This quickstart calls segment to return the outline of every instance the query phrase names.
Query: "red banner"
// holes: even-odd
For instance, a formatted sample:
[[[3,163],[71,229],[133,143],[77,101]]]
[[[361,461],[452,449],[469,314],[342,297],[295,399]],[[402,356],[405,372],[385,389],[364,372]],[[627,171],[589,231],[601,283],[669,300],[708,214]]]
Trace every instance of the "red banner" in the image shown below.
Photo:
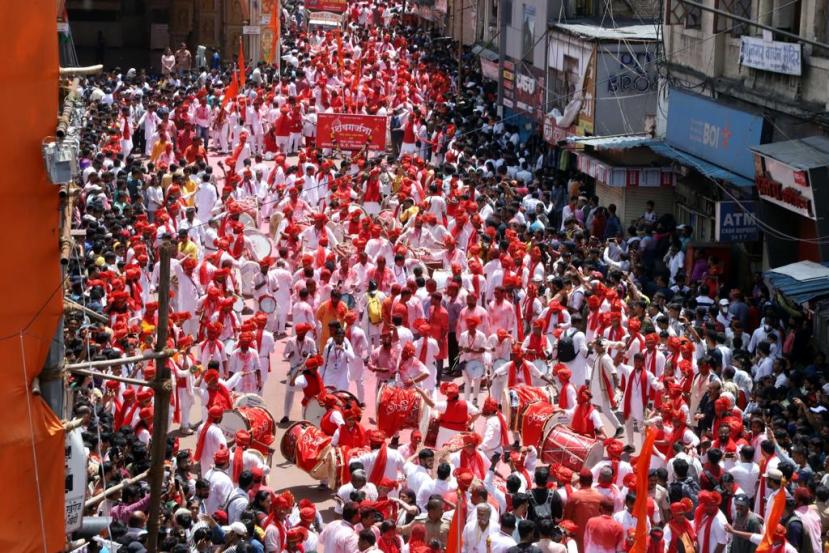
[[[305,9],[312,12],[317,11],[323,11],[337,13],[344,13],[347,9],[347,0],[306,0],[304,4]]]
[[[386,147],[386,139],[387,117],[366,115],[326,113],[319,113],[317,127],[317,147],[333,149],[337,147],[342,150],[360,150],[367,146],[369,151],[383,151]]]

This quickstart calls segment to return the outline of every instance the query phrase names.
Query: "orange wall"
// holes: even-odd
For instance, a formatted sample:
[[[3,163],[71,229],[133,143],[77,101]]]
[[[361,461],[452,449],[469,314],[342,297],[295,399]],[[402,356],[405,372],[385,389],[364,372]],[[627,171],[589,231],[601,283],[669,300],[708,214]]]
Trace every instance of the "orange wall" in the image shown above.
[[[49,183],[40,152],[42,138],[54,134],[58,105],[57,92],[58,64],[55,0],[0,1],[0,20],[5,24],[0,39],[0,205],[1,238],[0,245],[0,375],[0,479],[4,498],[0,505],[0,552],[54,552],[62,550],[64,543],[63,432],[57,419],[41,399],[30,394],[30,382],[43,365],[62,307],[58,244],[59,205],[56,187]]]

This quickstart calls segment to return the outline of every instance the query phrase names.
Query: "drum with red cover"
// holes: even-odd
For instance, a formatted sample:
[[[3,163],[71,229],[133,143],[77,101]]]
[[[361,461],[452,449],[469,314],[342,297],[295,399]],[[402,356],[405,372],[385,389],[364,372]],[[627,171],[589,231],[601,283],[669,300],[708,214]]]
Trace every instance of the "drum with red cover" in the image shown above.
[[[601,441],[578,434],[565,425],[559,424],[552,427],[545,436],[541,444],[540,452],[541,462],[548,464],[560,463],[577,473],[583,467],[592,467],[602,459],[603,451],[603,446]]]
[[[521,384],[504,390],[501,403],[505,417],[511,430],[520,432],[522,415],[531,404],[541,402],[552,406],[552,399],[549,391],[544,388]]]
[[[225,412],[220,425],[227,439],[232,440],[238,430],[248,430],[251,435],[251,447],[266,455],[271,455],[273,451],[272,446],[275,440],[276,432],[276,424],[272,416],[263,406],[242,406]]]
[[[387,436],[391,436],[404,429],[418,429],[424,434],[428,434],[429,410],[419,393],[413,389],[402,388],[384,384],[380,389],[377,398],[377,425]]]
[[[285,459],[308,473],[317,466],[330,448],[331,437],[326,435],[318,428],[307,421],[300,421],[293,424],[287,429],[280,442],[280,451]]]

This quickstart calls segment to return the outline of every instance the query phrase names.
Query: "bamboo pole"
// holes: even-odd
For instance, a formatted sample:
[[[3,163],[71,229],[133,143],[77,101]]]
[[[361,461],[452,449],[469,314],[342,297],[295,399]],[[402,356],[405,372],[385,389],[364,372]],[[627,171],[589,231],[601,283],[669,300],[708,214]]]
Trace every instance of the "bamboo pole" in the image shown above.
[[[164,460],[167,447],[167,435],[171,388],[169,363],[163,362],[157,366],[154,388],[156,393],[151,448],[150,499],[147,528],[148,534],[147,547],[148,553],[157,553],[160,522],[161,500],[164,475]],[[157,332],[155,350],[157,354],[161,354],[166,346],[168,330],[169,313],[170,263],[174,246],[170,240],[164,240],[160,247],[160,267],[158,300],[159,306]]]
[[[60,263],[64,266],[68,265],[71,254],[75,243],[72,234],[72,222],[75,200],[78,194],[78,188],[71,186],[67,186],[64,200],[60,244]]]
[[[143,386],[153,386],[153,382],[116,375],[108,373],[105,373],[83,369],[76,368],[72,369],[66,369],[70,372],[77,374],[111,380]]]
[[[65,365],[65,370],[73,371],[76,369],[89,369],[94,368],[116,366],[132,363],[169,358],[175,355],[176,351],[172,349],[167,349],[162,351],[158,351],[146,352],[140,355],[109,360],[89,361],[78,363]]]
[[[64,298],[64,311],[79,311],[103,323],[109,324],[109,319],[105,316],[90,309],[67,298]]]
[[[103,65],[99,64],[97,65],[82,67],[63,67],[59,68],[59,75],[63,77],[67,76],[71,76],[84,75],[84,76],[97,74],[103,71]]]
[[[107,489],[101,493],[85,501],[84,507],[87,508],[97,505],[101,501],[110,495],[122,489],[127,486],[135,483],[147,477],[151,469],[147,469],[147,470],[129,479],[123,481],[118,484]]]

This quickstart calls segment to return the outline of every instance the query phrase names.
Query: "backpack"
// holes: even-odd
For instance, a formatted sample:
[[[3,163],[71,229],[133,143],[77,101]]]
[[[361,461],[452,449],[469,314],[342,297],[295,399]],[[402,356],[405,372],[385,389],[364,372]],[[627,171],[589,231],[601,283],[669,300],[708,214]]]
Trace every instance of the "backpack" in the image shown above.
[[[564,363],[572,361],[576,358],[576,353],[572,334],[568,332],[563,333],[559,340],[557,349],[558,353],[557,357],[558,361]]]
[[[368,296],[367,309],[369,322],[374,325],[378,325],[383,321],[382,304],[377,293]]]
[[[547,490],[547,497],[545,501],[539,504],[536,500],[534,492],[529,494],[529,501],[531,508],[532,519],[536,521],[544,519],[552,519],[552,503],[554,492]]]

